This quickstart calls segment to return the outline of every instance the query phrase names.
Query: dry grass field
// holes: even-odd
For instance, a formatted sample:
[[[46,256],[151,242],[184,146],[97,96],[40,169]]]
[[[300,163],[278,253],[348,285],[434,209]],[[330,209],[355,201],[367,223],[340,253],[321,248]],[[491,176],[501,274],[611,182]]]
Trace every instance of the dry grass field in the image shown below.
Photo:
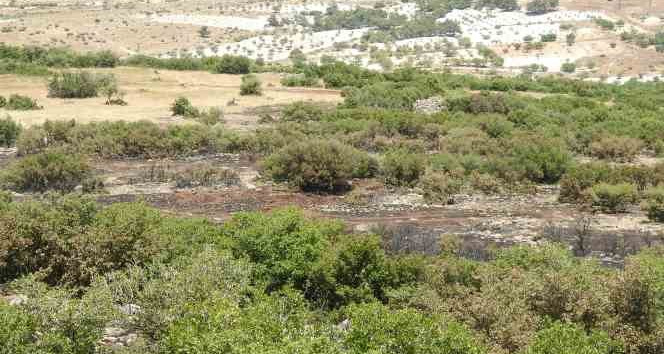
[[[47,98],[46,78],[0,75],[0,95],[7,96],[15,93],[34,97],[45,109],[34,111],[7,111],[0,109],[0,115],[8,114],[25,126],[40,124],[47,120],[75,119],[80,122],[87,122],[111,120],[125,120],[129,121],[148,120],[165,124],[187,122],[182,118],[172,117],[169,108],[177,97],[186,96],[196,107],[222,107],[227,125],[239,129],[250,129],[257,120],[256,110],[262,107],[282,105],[300,100],[310,100],[319,102],[334,103],[341,101],[340,92],[335,90],[292,88],[282,87],[279,82],[281,77],[277,74],[264,74],[258,75],[263,83],[263,96],[239,96],[241,76],[235,75],[220,75],[203,72],[169,71],[157,71],[150,69],[122,67],[108,70],[97,70],[97,72],[112,73],[116,76],[120,89],[126,92],[125,100],[130,104],[126,106],[106,106],[102,97],[87,99],[71,99],[67,100]],[[234,98],[238,105],[226,106]]]

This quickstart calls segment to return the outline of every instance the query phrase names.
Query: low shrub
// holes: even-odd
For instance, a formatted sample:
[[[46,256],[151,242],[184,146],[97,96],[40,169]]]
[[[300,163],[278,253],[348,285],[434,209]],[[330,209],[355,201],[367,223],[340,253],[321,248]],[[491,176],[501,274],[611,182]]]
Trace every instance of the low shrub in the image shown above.
[[[259,78],[253,74],[249,74],[242,77],[242,82],[240,88],[240,95],[262,95],[262,84]]]
[[[200,112],[197,108],[193,106],[189,99],[185,97],[178,97],[171,106],[170,110],[171,110],[173,116],[181,116],[190,118],[194,118],[200,116]]]
[[[22,111],[29,110],[39,110],[44,107],[39,106],[36,100],[30,97],[16,94],[12,94],[6,104],[5,108],[9,110],[18,110]]]
[[[563,63],[561,66],[561,71],[565,73],[572,73],[576,71],[576,64],[568,62],[567,63]]]
[[[604,212],[609,213],[616,213],[625,212],[631,204],[637,202],[638,196],[636,189],[633,184],[623,183],[614,185],[605,183],[601,183],[594,186],[590,189],[591,206],[599,209]]]
[[[391,185],[412,187],[417,184],[420,178],[425,172],[426,160],[423,155],[411,152],[404,149],[389,150],[383,158],[381,164],[381,173],[384,178],[386,183]]]
[[[664,186],[659,186],[648,189],[646,192],[644,200],[641,206],[642,210],[646,212],[648,219],[655,222],[664,222]]]
[[[0,146],[6,147],[10,147],[15,144],[21,130],[21,126],[13,120],[8,116],[5,118],[0,120]]]
[[[303,190],[308,191],[334,192],[344,190],[349,187],[348,180],[354,177],[370,177],[376,169],[374,160],[365,153],[346,145],[334,141],[324,140],[318,141],[310,140],[290,144],[271,155],[263,162],[263,169],[266,175],[275,181],[286,182]]]
[[[53,190],[65,192],[70,192],[87,177],[88,177],[91,171],[90,167],[82,156],[54,151],[47,151],[34,155],[26,156],[15,162],[5,169],[0,176],[0,183],[4,188],[21,192],[44,192],[48,190]]]
[[[240,182],[239,174],[231,169],[223,168],[219,168],[211,166],[204,166],[199,168],[193,167],[181,172],[176,173],[174,177],[177,188],[189,188],[201,186],[204,187],[212,187],[221,186],[225,187],[229,186],[238,185]]]
[[[84,98],[97,97],[101,88],[106,87],[112,87],[115,78],[111,75],[97,75],[87,72],[62,72],[52,76],[48,83],[48,97],[59,98]]]
[[[320,120],[323,115],[323,109],[318,105],[311,102],[299,101],[288,105],[282,109],[281,114],[281,120],[286,121],[302,122],[311,121],[315,121]]]
[[[292,75],[288,75],[282,78],[280,82],[283,86],[292,87],[310,87],[319,85],[319,78],[305,75],[303,74],[294,74]]]
[[[428,201],[449,204],[454,204],[454,195],[460,192],[464,182],[446,173],[431,171],[427,171],[421,178],[419,181],[418,186],[422,191],[424,198]]]
[[[567,203],[582,203],[586,202],[589,195],[588,189],[598,183],[607,181],[612,170],[608,165],[599,163],[592,163],[590,164],[582,164],[574,166],[567,171],[560,181],[560,188],[559,201]]]
[[[7,99],[4,96],[0,96],[0,108],[4,108],[5,107],[7,103]]]
[[[590,154],[594,157],[602,159],[607,159],[620,162],[625,162],[632,161],[639,153],[643,145],[640,140],[628,137],[612,136],[604,136],[591,143],[590,148]]]
[[[223,110],[218,107],[212,107],[207,110],[201,110],[199,116],[197,117],[197,121],[205,125],[212,126],[224,122],[223,115]]]

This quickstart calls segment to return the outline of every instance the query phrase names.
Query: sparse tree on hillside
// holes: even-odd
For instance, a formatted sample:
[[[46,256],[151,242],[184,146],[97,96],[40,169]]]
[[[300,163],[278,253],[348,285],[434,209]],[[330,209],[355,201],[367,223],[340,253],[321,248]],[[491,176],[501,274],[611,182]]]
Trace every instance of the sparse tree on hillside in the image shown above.
[[[575,42],[576,38],[576,34],[574,32],[570,32],[566,37],[566,41],[568,46],[572,46]]]
[[[209,38],[210,34],[210,32],[208,26],[204,26],[200,28],[198,32],[201,38]]]

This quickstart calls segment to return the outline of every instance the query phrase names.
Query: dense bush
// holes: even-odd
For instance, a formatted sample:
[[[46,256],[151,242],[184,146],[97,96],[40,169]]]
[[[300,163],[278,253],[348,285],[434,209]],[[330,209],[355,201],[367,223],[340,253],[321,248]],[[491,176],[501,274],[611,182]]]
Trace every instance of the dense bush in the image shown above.
[[[271,155],[264,162],[263,167],[265,174],[275,181],[287,182],[306,191],[319,191],[330,192],[344,190],[349,187],[349,179],[356,177],[370,177],[376,170],[375,161],[366,154],[346,145],[337,142],[325,140],[321,141],[309,140],[290,144]]]
[[[110,85],[115,82],[113,77],[108,75],[97,75],[87,72],[64,72],[53,75],[48,82],[48,96],[56,98],[84,98],[97,97],[101,88]]]
[[[4,96],[0,96],[0,108],[4,108],[5,107],[7,103],[7,99]]]
[[[14,146],[22,127],[8,116],[5,118],[0,120],[0,146],[5,147],[9,147]]]
[[[514,153],[518,165],[523,169],[525,174],[528,179],[534,182],[553,183],[558,182],[569,166],[571,162],[571,157],[569,153],[562,143],[555,141],[535,141],[531,140],[517,143]]]
[[[604,136],[591,143],[590,148],[590,152],[592,156],[602,159],[607,159],[620,162],[625,162],[632,161],[637,156],[640,151],[642,144],[640,140],[628,137]]]
[[[616,213],[625,212],[631,204],[635,203],[638,197],[636,189],[632,184],[621,184],[613,185],[602,183],[592,187],[590,191],[591,202],[593,207],[597,207],[604,212],[611,213]]]
[[[262,84],[259,78],[253,74],[243,75],[240,90],[240,95],[262,95]]]
[[[566,62],[561,65],[561,71],[565,73],[572,73],[576,71],[576,64],[570,62]]]
[[[38,105],[36,100],[30,97],[17,94],[12,94],[4,107],[9,110],[18,110],[22,111],[29,110],[38,110],[44,108]]]
[[[119,61],[117,57],[109,51],[81,53],[77,53],[67,49],[59,48],[45,48],[34,46],[11,46],[0,42],[0,73],[6,74],[33,75],[43,76],[51,73],[48,68],[79,68],[102,67],[113,67],[117,65]]]
[[[246,74],[250,73],[252,62],[249,58],[241,56],[223,55],[219,60],[214,67],[213,72],[217,73],[230,74]]]
[[[174,116],[196,117],[200,114],[199,110],[193,106],[188,98],[184,97],[178,97],[171,106],[170,110]]]
[[[120,157],[157,157],[180,156],[219,151],[232,151],[239,144],[237,136],[227,133],[219,127],[211,129],[200,125],[174,125],[163,129],[157,124],[145,121],[133,122],[107,122],[84,124],[77,124],[72,121],[68,122],[47,122],[42,126],[35,126],[23,131],[16,144],[20,155],[36,153],[43,151],[48,148],[58,147],[73,153],[91,154],[107,158]]]
[[[65,154],[60,152],[52,151],[42,153],[25,157],[17,161],[5,169],[0,176],[0,182],[5,188],[21,192],[44,192],[48,190],[54,190],[66,192],[71,191],[85,179],[90,174],[90,167],[82,156],[78,155]]]
[[[292,87],[302,86],[307,87],[317,86],[319,83],[319,79],[316,77],[309,76],[302,74],[294,74],[283,77],[280,81],[283,86]]]
[[[646,191],[645,199],[642,204],[642,208],[646,213],[649,220],[657,222],[664,222],[664,187],[659,186],[650,189]]]
[[[281,112],[282,114],[281,119],[285,121],[290,121],[301,122],[321,120],[324,112],[320,105],[311,102],[299,101],[290,104],[283,108]]]
[[[453,196],[460,192],[463,182],[456,178],[448,174],[441,172],[427,171],[420,179],[418,186],[422,191],[423,195],[426,200],[448,204],[452,204],[454,201]]]
[[[381,174],[384,178],[387,184],[398,186],[415,186],[425,171],[425,159],[422,155],[402,149],[396,150],[388,151],[381,162]]]

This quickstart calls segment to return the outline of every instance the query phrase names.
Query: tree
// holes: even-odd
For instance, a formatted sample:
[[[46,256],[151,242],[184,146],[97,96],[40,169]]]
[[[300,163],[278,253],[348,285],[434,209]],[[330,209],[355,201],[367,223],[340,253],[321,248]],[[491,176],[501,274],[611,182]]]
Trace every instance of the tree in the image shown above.
[[[200,37],[203,38],[209,38],[210,34],[210,32],[208,26],[202,26],[199,30],[198,32]]]
[[[570,32],[570,33],[566,35],[566,42],[568,46],[572,46],[575,43],[576,39],[576,33],[574,32]]]

